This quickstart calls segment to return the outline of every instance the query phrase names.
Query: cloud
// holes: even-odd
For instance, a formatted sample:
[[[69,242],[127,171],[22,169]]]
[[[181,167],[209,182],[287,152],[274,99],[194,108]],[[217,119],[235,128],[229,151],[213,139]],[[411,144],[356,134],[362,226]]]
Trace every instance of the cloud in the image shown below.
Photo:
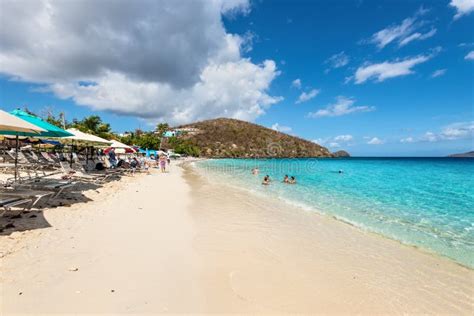
[[[355,99],[342,96],[338,96],[336,99],[336,103],[328,105],[325,109],[321,109],[315,112],[308,113],[308,117],[314,118],[325,117],[332,117],[346,115],[351,113],[362,112],[367,112],[374,111],[376,107],[370,106],[354,106]]]
[[[387,61],[381,63],[375,64],[366,64],[362,66],[357,69],[353,78],[356,84],[360,84],[365,82],[368,80],[373,79],[378,82],[381,82],[387,79],[412,74],[415,72],[411,69],[419,64],[423,63],[427,61],[432,58],[433,54],[429,55],[421,55],[409,58],[403,60]]]
[[[430,132],[426,132],[420,139],[421,141],[434,142],[438,141],[438,136],[432,132],[428,131]]]
[[[298,77],[298,79],[293,80],[291,86],[292,84],[292,87],[299,89],[301,89],[302,85],[301,81]]]
[[[307,93],[306,92],[302,92],[298,98],[298,100],[296,101],[296,105],[297,104],[309,101],[310,100],[317,96],[319,94],[320,90],[316,89],[313,89]]]
[[[329,65],[329,69],[326,69],[326,73],[330,71],[330,69],[333,69],[340,68],[346,66],[349,62],[349,56],[343,51],[341,52],[333,55],[325,61],[325,64]]]
[[[312,141],[320,145],[327,145],[327,146],[335,148],[340,147],[343,145],[351,145],[347,143],[351,141],[354,139],[352,135],[339,135],[334,137],[318,138]]]
[[[472,51],[471,51],[463,58],[466,60],[474,60],[474,50]]]
[[[287,133],[292,131],[292,128],[287,126],[282,126],[278,123],[276,123],[272,125],[271,128],[272,129],[276,131]]]
[[[341,135],[334,137],[335,142],[336,141],[343,142],[347,142],[353,140],[353,136],[351,135]]]
[[[474,11],[474,1],[472,0],[450,0],[452,1],[448,4],[451,6],[455,8],[456,9],[456,13],[453,19],[457,19]]]
[[[367,144],[372,145],[379,145],[384,144],[384,141],[376,137],[374,137],[370,139],[367,143]]]
[[[474,121],[469,121],[471,122],[460,122],[451,124],[444,127],[441,132],[439,136],[441,139],[446,140],[451,140],[466,139],[473,138],[474,134]]]
[[[474,121],[468,121],[466,122],[458,122],[447,125],[443,127],[440,131],[436,133],[431,131],[428,131],[421,136],[416,138],[412,137],[404,138],[399,141],[403,143],[426,142],[430,142],[449,141],[467,139],[474,139]]]
[[[136,1],[54,1],[39,0],[27,3],[11,1],[2,3],[2,26],[0,30],[0,73],[15,79],[44,85],[43,90],[51,91],[57,96],[97,110],[105,110],[120,114],[136,116],[156,121],[166,120],[173,124],[220,116],[252,120],[264,113],[268,107],[280,101],[281,97],[269,95],[270,85],[279,72],[272,59],[256,64],[241,55],[250,49],[253,36],[246,34],[242,36],[226,33],[221,16],[228,15],[247,14],[251,8],[248,0],[210,1],[199,0],[188,2],[140,0]]]
[[[413,41],[418,40],[424,40],[435,35],[437,30],[433,28],[426,32],[418,31],[428,24],[428,22],[420,19],[420,17],[426,14],[428,10],[420,8],[413,16],[405,19],[399,24],[395,24],[387,27],[373,34],[368,42],[376,45],[380,49],[382,49],[389,44],[393,42],[397,42],[399,47],[404,46]]]
[[[415,142],[415,139],[412,137],[406,137],[408,138],[404,138],[400,139],[400,142],[403,143],[411,143]]]
[[[399,47],[404,46],[411,42],[415,40],[422,40],[427,39],[435,35],[437,31],[437,30],[433,28],[429,31],[425,33],[422,33],[416,32],[403,39],[399,42]]]
[[[431,77],[434,78],[442,76],[447,72],[447,69],[437,69],[439,70],[435,70],[432,74]]]

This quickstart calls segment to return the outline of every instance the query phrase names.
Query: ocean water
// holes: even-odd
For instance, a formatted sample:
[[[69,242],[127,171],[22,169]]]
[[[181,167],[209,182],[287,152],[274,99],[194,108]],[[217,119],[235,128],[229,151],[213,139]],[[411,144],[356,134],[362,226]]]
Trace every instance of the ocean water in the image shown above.
[[[201,161],[196,164],[201,173],[213,179],[246,189],[254,193],[280,199],[308,210],[330,215],[364,229],[450,258],[463,265],[474,269],[474,159],[438,158],[349,158],[347,159],[225,159]],[[281,182],[285,174],[296,177],[297,185],[289,185]],[[272,184],[268,186],[261,185],[262,177],[267,174],[273,179]],[[250,170],[257,166],[260,170],[260,176],[253,176]]]

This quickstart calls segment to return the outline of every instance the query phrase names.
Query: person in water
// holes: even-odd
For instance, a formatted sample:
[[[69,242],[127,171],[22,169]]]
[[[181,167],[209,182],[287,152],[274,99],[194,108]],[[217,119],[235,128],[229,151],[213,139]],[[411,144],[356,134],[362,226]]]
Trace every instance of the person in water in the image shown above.
[[[294,176],[292,176],[288,183],[291,184],[296,184],[296,180]]]
[[[262,185],[269,185],[271,180],[270,179],[269,175],[266,175],[263,180],[262,183]]]
[[[259,170],[257,167],[252,169],[252,174],[254,175],[258,175],[259,174]]]
[[[285,175],[283,181],[283,183],[289,183],[289,176],[287,175]]]

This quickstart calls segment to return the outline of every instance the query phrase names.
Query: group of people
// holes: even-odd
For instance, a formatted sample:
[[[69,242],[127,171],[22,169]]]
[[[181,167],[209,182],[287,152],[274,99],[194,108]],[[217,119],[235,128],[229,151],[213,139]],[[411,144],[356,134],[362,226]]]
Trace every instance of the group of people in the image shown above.
[[[154,159],[154,157],[150,157],[151,161],[149,161],[142,156],[140,160],[136,157],[127,157],[127,161],[122,159],[118,160],[113,147],[108,153],[108,158],[111,164],[112,168],[120,167],[122,164],[126,164],[134,169],[142,164],[147,171],[149,165],[155,165],[155,167],[157,163],[162,173],[166,172],[167,165],[169,166],[171,162],[169,157],[165,155],[160,155],[158,159]]]
[[[296,178],[293,176],[289,177],[288,175],[285,175],[282,182],[286,184],[296,184]],[[272,181],[269,175],[267,175],[263,178],[262,185],[269,185],[271,182]],[[253,168],[252,170],[252,174],[254,175],[258,175],[259,173],[259,169],[257,168]]]

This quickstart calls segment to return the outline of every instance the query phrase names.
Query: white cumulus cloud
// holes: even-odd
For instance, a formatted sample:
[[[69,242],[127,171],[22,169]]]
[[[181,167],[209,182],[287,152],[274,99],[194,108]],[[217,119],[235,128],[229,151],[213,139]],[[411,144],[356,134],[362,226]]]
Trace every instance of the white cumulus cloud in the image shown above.
[[[464,58],[464,59],[469,60],[474,60],[474,50],[472,51],[470,51]]]
[[[451,6],[455,8],[456,9],[456,13],[453,19],[457,19],[474,11],[474,0],[450,0],[452,1],[448,4]]]
[[[434,36],[436,34],[437,30],[435,29],[431,29],[431,30],[425,33],[416,32],[403,39],[399,42],[399,46],[404,46],[411,42],[415,40],[422,40],[427,39]]]
[[[297,104],[309,101],[310,100],[317,96],[319,94],[320,90],[316,89],[313,89],[308,92],[302,92],[298,98],[297,102],[296,100],[296,104]]]
[[[292,87],[299,89],[301,89],[302,86],[301,79],[298,78],[298,79],[293,80],[292,83]]]
[[[347,142],[353,140],[353,136],[348,134],[346,135],[341,135],[334,137],[334,140],[340,142]]]
[[[346,115],[351,113],[362,112],[368,112],[376,110],[374,106],[354,106],[355,102],[355,99],[342,96],[338,96],[336,99],[336,103],[330,104],[323,109],[317,110],[316,112],[312,112],[308,113],[308,117],[314,118],[325,117],[332,117]]]
[[[342,52],[335,54],[328,58],[325,62],[329,67],[330,68],[325,71],[327,72],[331,71],[329,70],[331,69],[335,69],[340,68],[346,66],[349,62],[349,57],[343,50]]]
[[[390,43],[395,42],[401,47],[407,45],[407,44],[416,40],[425,40],[435,35],[437,31],[436,28],[431,28],[427,30],[426,26],[431,23],[420,18],[430,10],[428,10],[421,8],[412,16],[405,19],[399,24],[393,24],[373,34],[368,42],[376,45],[380,49],[382,49]]]
[[[242,56],[248,50],[252,40],[248,34],[243,36],[227,33],[222,22],[222,15],[248,14],[250,7],[248,0],[176,1],[169,0],[63,1],[38,0],[25,3],[21,1],[2,1],[2,26],[0,30],[0,73],[15,79],[44,85],[44,89],[52,92],[57,96],[97,110],[105,110],[120,114],[138,116],[152,121],[165,120],[173,124],[221,116],[252,120],[264,113],[267,108],[283,98],[269,95],[270,84],[279,73],[274,61],[270,60],[257,64]]]
[[[412,137],[408,137],[400,139],[400,142],[403,143],[411,143],[415,142],[415,139]]]
[[[287,126],[283,126],[278,123],[276,123],[271,126],[271,129],[281,132],[287,133],[292,131],[292,128]]]
[[[439,132],[428,131],[419,137],[409,137],[401,139],[400,142],[404,143],[423,142],[453,141],[457,140],[470,139],[474,140],[474,121],[468,121],[466,122],[460,122],[452,123],[441,128]]]
[[[374,137],[370,139],[367,143],[367,144],[372,145],[379,145],[384,144],[384,141],[378,138],[378,137]]]
[[[439,70],[435,70],[432,74],[431,77],[434,78],[442,76],[447,72],[447,69],[437,69]]]
[[[429,60],[433,55],[420,55],[414,57],[405,59],[403,60],[387,61],[380,63],[370,64],[366,64],[361,66],[357,69],[353,78],[356,84],[360,84],[372,79],[376,81],[381,82],[387,79],[412,74],[415,72],[411,69],[419,64],[423,63]]]

